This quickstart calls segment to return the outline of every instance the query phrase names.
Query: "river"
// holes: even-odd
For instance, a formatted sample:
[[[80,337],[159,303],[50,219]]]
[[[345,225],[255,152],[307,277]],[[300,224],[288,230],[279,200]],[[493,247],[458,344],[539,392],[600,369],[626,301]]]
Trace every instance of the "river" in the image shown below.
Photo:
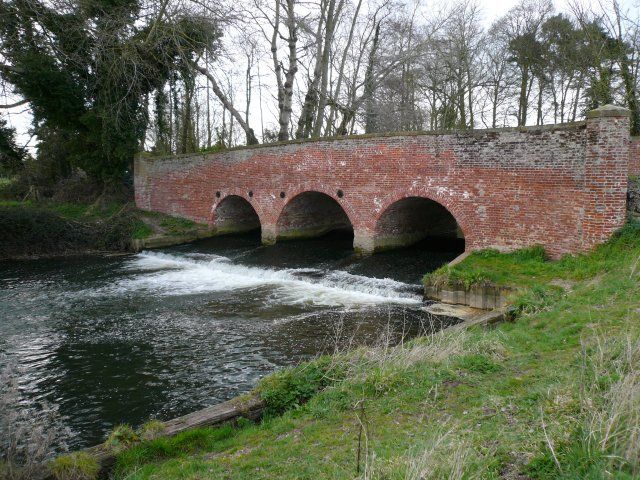
[[[122,256],[91,255],[0,263],[0,367],[16,365],[19,409],[38,409],[44,402],[56,411],[66,429],[60,440],[75,448],[99,443],[113,426],[122,422],[137,426],[151,418],[168,419],[223,401],[253,388],[259,378],[277,369],[347,345],[373,343],[390,328],[398,334],[414,335],[422,329],[438,328],[424,311],[420,287],[421,276],[457,256],[462,246],[428,241],[412,248],[382,253],[363,258],[354,258],[349,237],[334,236],[262,247],[258,235],[216,237],[192,244]]]

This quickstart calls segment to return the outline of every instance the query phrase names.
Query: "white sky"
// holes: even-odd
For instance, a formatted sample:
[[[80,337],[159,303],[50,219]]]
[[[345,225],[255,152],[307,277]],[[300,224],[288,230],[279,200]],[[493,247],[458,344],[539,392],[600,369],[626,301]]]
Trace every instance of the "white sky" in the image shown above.
[[[34,146],[35,140],[28,132],[31,122],[31,116],[26,105],[10,110],[3,110],[10,125],[17,129],[19,145],[27,145],[31,150]],[[487,27],[496,19],[504,14],[519,2],[519,0],[478,0],[482,7],[484,19]],[[259,136],[260,131],[258,93],[257,88],[253,96],[250,120],[251,125]],[[263,89],[262,97],[265,116],[270,117],[276,112],[277,106],[271,93]],[[623,10],[640,9],[640,0],[619,0]],[[568,4],[570,0],[554,0],[556,12],[569,12]],[[19,99],[8,92],[0,92],[0,103],[10,103]],[[607,4],[609,0],[584,0],[596,6],[600,3]],[[275,118],[265,118],[265,125],[274,123]],[[243,100],[238,102],[237,109],[243,111]],[[263,81],[263,87],[272,83],[270,79]],[[268,75],[266,67],[262,72],[263,77]]]

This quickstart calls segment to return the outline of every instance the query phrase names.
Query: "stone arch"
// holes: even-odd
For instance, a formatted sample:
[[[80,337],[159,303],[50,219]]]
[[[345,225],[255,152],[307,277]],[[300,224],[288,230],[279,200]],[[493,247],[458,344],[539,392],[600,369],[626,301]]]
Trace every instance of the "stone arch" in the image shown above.
[[[388,199],[375,217],[374,234],[373,244],[376,251],[402,247],[411,245],[429,237],[466,241],[465,228],[458,219],[460,214],[456,215],[441,198],[435,199],[428,195],[411,192]]]
[[[254,207],[244,196],[236,194],[228,194],[214,204],[211,213],[210,224],[218,234],[243,233],[260,230],[261,226],[260,216]]]
[[[287,200],[279,214],[276,224],[276,240],[311,238],[316,237],[335,231],[341,231],[353,233],[353,224],[349,215],[341,203],[331,195],[317,190],[306,190],[297,193]]]

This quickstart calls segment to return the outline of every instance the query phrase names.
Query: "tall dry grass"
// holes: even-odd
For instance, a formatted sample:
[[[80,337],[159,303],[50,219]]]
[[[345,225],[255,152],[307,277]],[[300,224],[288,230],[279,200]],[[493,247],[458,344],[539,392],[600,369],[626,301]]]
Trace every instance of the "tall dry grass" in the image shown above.
[[[404,456],[399,457],[390,461],[383,461],[373,452],[369,454],[360,479],[365,480],[383,480],[391,478],[401,478],[405,480],[473,480],[481,477],[481,470],[477,466],[477,453],[468,442],[464,440],[458,427],[450,425],[442,425],[439,429],[433,432],[430,436],[411,452]]]
[[[43,469],[43,465],[53,457],[54,453],[68,450],[67,445],[60,441],[61,431],[66,438],[70,435],[69,431],[62,426],[61,420],[56,410],[46,403],[25,407],[22,402],[16,365],[10,362],[0,362],[6,364],[0,371],[0,480],[24,480],[32,478]]]
[[[583,363],[584,379],[581,403],[584,414],[584,441],[589,451],[600,455],[607,459],[612,471],[623,469],[629,470],[635,475],[640,475],[640,339],[628,334],[614,338],[597,335],[588,344],[583,341]]]

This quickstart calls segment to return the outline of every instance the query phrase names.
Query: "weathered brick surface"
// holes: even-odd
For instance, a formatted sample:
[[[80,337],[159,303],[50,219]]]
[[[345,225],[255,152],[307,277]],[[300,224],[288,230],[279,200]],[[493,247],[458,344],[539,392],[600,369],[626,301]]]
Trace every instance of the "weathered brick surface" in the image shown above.
[[[635,177],[640,176],[640,137],[632,137],[630,143],[629,173],[629,175]]]
[[[605,240],[624,223],[630,152],[627,115],[609,112],[604,116],[594,115],[585,122],[559,126],[461,132],[352,137],[237,149],[214,154],[156,158],[137,158],[135,168],[136,202],[139,208],[157,211],[215,224],[217,207],[229,195],[241,196],[254,207],[262,225],[263,239],[274,239],[278,234],[278,220],[285,206],[299,194],[309,191],[321,192],[333,198],[345,211],[354,229],[356,246],[371,250],[381,229],[377,222],[386,210],[397,201],[411,196],[428,198],[441,204],[454,216],[465,238],[467,249],[493,247],[507,250],[540,244],[553,256],[585,250]]]

